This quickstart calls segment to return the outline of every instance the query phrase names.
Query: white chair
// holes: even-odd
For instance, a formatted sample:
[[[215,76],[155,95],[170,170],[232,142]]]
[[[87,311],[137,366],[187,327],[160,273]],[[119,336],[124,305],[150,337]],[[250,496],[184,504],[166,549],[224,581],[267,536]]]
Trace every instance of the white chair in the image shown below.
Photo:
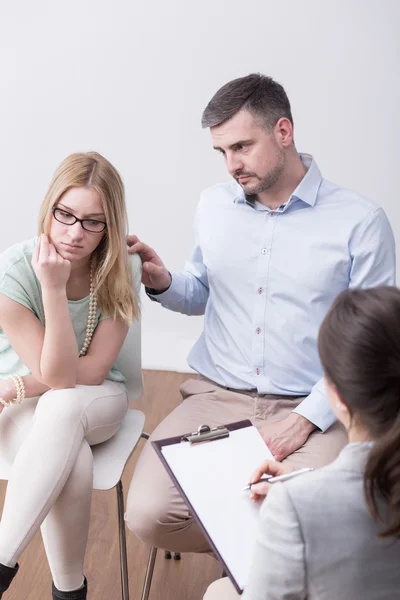
[[[116,487],[117,496],[120,562],[122,600],[129,600],[128,566],[127,557],[126,534],[124,516],[124,503],[123,488],[121,479],[125,467],[138,442],[141,437],[148,438],[149,436],[143,432],[145,417],[140,410],[129,410],[117,434],[105,442],[92,447],[94,462],[94,476],[93,487],[97,490],[108,490]],[[143,380],[141,366],[141,324],[139,320],[130,327],[128,334],[117,360],[117,365],[121,373],[125,376],[129,400],[134,400],[140,397],[143,392]],[[138,289],[140,289],[141,269],[140,259],[134,254],[131,261]]]
[[[94,477],[93,488],[99,490],[108,490],[116,487],[117,499],[121,581],[122,600],[129,600],[128,564],[127,557],[126,534],[124,516],[124,503],[123,488],[121,479],[125,467],[129,459],[141,437],[148,439],[149,435],[143,432],[145,417],[140,410],[129,410],[117,434],[105,442],[92,447],[94,462]],[[143,394],[143,381],[141,365],[141,323],[140,319],[131,326],[117,360],[117,365],[120,371],[125,377],[129,400],[135,400]],[[140,294],[141,276],[141,261],[137,255],[132,255],[130,260],[136,288]]]
[[[94,479],[93,488],[99,490],[108,490],[115,487],[117,494],[118,515],[122,600],[129,600],[127,553],[124,517],[124,501],[121,477],[126,464],[141,437],[148,439],[149,435],[143,432],[145,416],[140,410],[128,410],[120,429],[113,437],[105,442],[92,447],[94,462]],[[125,377],[129,400],[136,400],[143,393],[143,380],[141,366],[141,325],[140,320],[130,327],[128,334],[117,360],[118,367]],[[141,271],[141,263],[136,254],[130,258],[137,288],[140,289]],[[11,468],[0,456],[0,479],[8,480]],[[151,577],[147,588],[150,589]]]

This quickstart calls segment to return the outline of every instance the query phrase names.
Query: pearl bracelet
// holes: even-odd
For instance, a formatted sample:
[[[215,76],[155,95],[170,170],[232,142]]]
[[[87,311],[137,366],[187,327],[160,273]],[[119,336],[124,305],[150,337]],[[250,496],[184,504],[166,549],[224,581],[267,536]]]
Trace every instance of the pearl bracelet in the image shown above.
[[[19,374],[15,376],[9,376],[8,379],[11,379],[15,387],[16,391],[16,397],[8,401],[7,401],[0,397],[0,403],[4,405],[4,406],[8,406],[13,403],[20,403],[24,400],[25,396],[25,386],[22,378]]]
[[[24,400],[25,396],[25,388],[23,380],[21,376],[19,375],[15,375],[17,376],[9,376],[9,377],[13,382],[15,386],[17,394],[16,398],[11,399],[11,403],[20,403]]]

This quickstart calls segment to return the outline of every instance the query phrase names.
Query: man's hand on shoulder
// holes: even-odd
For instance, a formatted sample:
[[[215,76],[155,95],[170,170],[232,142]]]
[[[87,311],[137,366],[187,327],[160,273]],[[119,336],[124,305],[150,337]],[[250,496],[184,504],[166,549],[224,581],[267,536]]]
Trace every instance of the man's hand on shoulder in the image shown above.
[[[149,246],[140,241],[138,237],[134,235],[127,235],[127,244],[129,254],[137,253],[141,259],[142,265],[142,282],[146,287],[155,289],[160,293],[167,290],[171,284],[171,276],[161,259],[153,249]]]
[[[281,461],[300,448],[305,444],[309,436],[317,427],[301,415],[292,412],[289,416],[282,420],[275,423],[268,424],[259,430],[262,437],[276,460]]]

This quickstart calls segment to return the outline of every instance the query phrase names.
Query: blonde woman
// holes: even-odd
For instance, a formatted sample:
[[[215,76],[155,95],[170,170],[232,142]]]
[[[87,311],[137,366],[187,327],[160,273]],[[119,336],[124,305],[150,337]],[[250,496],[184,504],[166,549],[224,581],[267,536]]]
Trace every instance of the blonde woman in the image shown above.
[[[14,245],[0,256],[0,452],[12,467],[0,525],[0,599],[9,586],[18,569],[17,560],[40,526],[53,579],[53,599],[82,600],[87,597],[87,582],[82,572],[88,532],[92,485],[92,454],[89,446],[105,441],[116,433],[128,407],[124,378],[114,364],[124,341],[130,323],[138,317],[139,308],[131,277],[125,240],[127,221],[123,183],[117,171],[107,160],[97,153],[81,153],[68,156],[57,169],[41,208],[39,222],[39,237]]]

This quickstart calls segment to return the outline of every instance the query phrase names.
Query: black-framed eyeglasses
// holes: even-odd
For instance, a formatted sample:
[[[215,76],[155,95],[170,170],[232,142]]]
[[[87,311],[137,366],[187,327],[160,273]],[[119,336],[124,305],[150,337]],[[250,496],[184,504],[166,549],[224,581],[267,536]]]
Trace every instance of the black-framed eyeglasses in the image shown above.
[[[93,219],[81,219],[70,213],[64,210],[57,207],[53,207],[52,210],[54,218],[58,221],[66,225],[72,225],[79,221],[84,230],[94,233],[101,233],[106,229],[107,225],[105,222]]]

